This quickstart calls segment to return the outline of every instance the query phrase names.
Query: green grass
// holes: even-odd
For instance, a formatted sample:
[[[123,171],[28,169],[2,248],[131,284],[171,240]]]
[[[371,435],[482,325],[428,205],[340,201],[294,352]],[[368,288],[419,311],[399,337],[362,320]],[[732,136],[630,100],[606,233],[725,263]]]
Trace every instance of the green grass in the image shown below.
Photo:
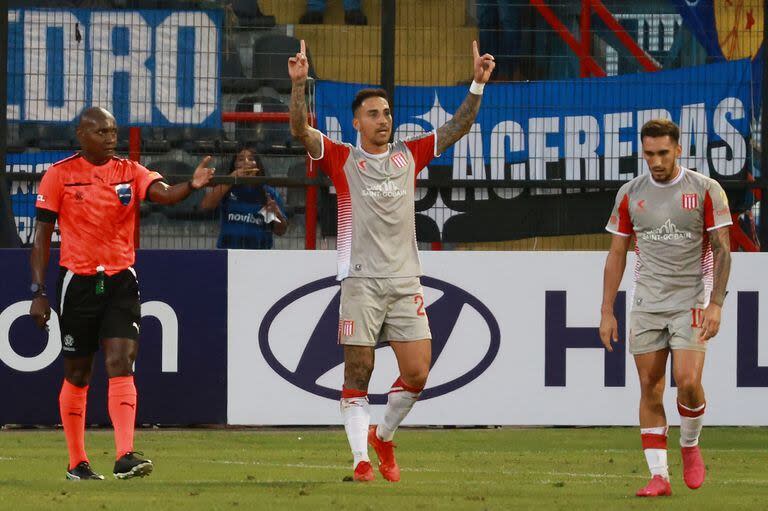
[[[403,480],[397,484],[386,483],[377,472],[377,481],[363,485],[344,481],[351,473],[351,459],[342,430],[138,431],[137,446],[155,461],[155,472],[148,478],[120,482],[111,478],[113,439],[110,431],[88,431],[87,444],[93,467],[109,476],[104,482],[65,482],[66,449],[61,431],[0,431],[0,509],[7,510],[201,510],[269,509],[282,510],[380,510],[403,511],[446,509],[624,510],[635,509],[755,510],[768,508],[768,428],[705,428],[702,444],[709,472],[706,484],[697,491],[688,490],[682,482],[679,449],[670,449],[673,497],[661,499],[639,499],[631,496],[648,478],[636,428],[444,430],[401,430],[396,437]],[[672,431],[670,446],[677,445],[677,430]]]

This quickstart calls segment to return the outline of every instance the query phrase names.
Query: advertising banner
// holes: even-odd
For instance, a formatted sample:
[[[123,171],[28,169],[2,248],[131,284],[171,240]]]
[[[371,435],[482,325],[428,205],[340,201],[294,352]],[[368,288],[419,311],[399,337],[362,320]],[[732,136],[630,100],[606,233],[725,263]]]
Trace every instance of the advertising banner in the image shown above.
[[[139,396],[136,422],[142,424],[220,424],[226,422],[227,306],[227,258],[225,252],[172,250],[139,251],[135,267],[138,276],[142,307],[141,333],[138,358],[135,367],[135,379]],[[31,304],[29,250],[0,250],[0,387],[12,390],[7,392],[0,411],[0,424],[60,424],[58,398],[64,372],[61,354],[61,335],[57,320],[58,303],[55,294],[58,275],[58,252],[54,249],[47,275],[47,284],[54,310],[47,333],[37,329],[28,313]],[[87,424],[108,424],[106,385],[103,357],[98,353],[89,393]]]
[[[626,347],[633,256],[629,258],[616,309],[622,340],[611,354],[603,348],[598,336],[605,252],[427,252],[421,254],[425,275],[422,280],[433,337],[433,366],[424,395],[405,422],[416,425],[636,425],[639,388],[633,360]],[[230,424],[340,424],[338,399],[343,381],[343,350],[337,343],[339,288],[333,277],[335,254],[331,252],[266,252],[230,251],[229,284],[228,416]],[[767,285],[761,277],[768,260],[763,254],[735,254],[720,334],[710,342],[703,380],[707,395],[707,424],[755,425],[768,424],[768,335],[758,319],[765,316]],[[381,419],[388,390],[399,374],[391,349],[380,345],[369,391],[374,422]],[[676,424],[675,391],[668,377],[665,401],[671,423]]]

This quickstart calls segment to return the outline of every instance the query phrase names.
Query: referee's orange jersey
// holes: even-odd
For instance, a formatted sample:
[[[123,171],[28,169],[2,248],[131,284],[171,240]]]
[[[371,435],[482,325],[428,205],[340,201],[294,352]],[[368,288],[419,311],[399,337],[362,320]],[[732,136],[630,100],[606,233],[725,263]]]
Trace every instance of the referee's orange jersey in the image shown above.
[[[61,239],[60,264],[78,275],[91,275],[96,273],[97,266],[103,266],[109,276],[131,267],[135,260],[134,231],[137,206],[144,199],[150,184],[163,179],[161,175],[131,160],[114,157],[101,166],[92,165],[80,153],[49,166],[40,183],[37,197],[38,219],[58,220]]]

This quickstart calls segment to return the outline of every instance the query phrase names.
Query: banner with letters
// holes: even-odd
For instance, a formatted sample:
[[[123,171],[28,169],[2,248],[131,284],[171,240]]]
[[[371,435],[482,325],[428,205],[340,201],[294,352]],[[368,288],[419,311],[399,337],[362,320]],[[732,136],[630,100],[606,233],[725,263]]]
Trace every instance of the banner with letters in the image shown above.
[[[140,347],[135,367],[136,383],[139,396],[137,418],[138,424],[224,424],[227,419],[226,401],[227,327],[227,258],[225,252],[171,250],[139,251],[134,267],[138,276],[142,307]],[[0,409],[0,424],[59,424],[58,400],[63,374],[61,334],[57,320],[58,301],[56,294],[58,272],[58,250],[53,250],[47,274],[47,285],[53,310],[48,335],[36,327],[28,313],[31,301],[29,289],[30,282],[29,249],[0,249],[0,387],[10,389]],[[109,424],[107,409],[107,382],[102,356],[98,353],[89,393],[87,424]]]
[[[221,127],[220,56],[223,11],[47,9],[9,9],[8,14],[8,119],[12,121],[72,123],[86,106],[102,106],[113,112],[119,125],[163,127],[178,126]]]
[[[136,377],[140,395],[138,421],[144,424],[340,425],[338,400],[343,379],[343,350],[337,343],[339,290],[335,277],[335,252],[325,251],[205,251],[141,250],[137,258],[143,317]],[[412,425],[636,425],[639,389],[635,366],[626,344],[633,257],[629,258],[616,309],[621,340],[612,354],[605,351],[597,337],[605,252],[428,252],[422,254],[424,299],[433,337],[433,367],[421,400],[405,422]],[[733,254],[732,272],[719,335],[710,342],[703,379],[708,401],[707,425],[768,425],[768,332],[761,319],[768,317],[767,254]],[[29,250],[0,250],[0,385],[11,390],[0,412],[0,424],[58,424],[57,398],[63,373],[60,354],[61,337],[54,314],[48,335],[35,328],[29,315]],[[381,420],[387,391],[399,373],[391,350],[383,344],[376,351],[376,364],[369,390],[374,422]],[[107,423],[105,378],[102,357],[98,354],[88,407],[88,423]],[[675,388],[668,377],[665,404],[670,422],[676,425]],[[48,274],[48,289],[56,289],[56,250]]]
[[[36,212],[35,205],[39,181],[7,179],[13,215],[21,242],[25,245],[31,245],[33,241]],[[32,153],[8,153],[5,158],[6,164],[6,171],[12,178],[14,173],[35,173],[42,174],[52,164],[72,155],[73,151],[43,151]],[[57,242],[61,240],[57,229],[53,234],[52,241]]]
[[[417,235],[420,241],[499,241],[542,235],[557,235],[602,232],[615,192],[589,191],[589,181],[602,180],[626,181],[648,170],[640,150],[640,128],[649,119],[665,117],[681,125],[682,165],[718,179],[740,179],[750,167],[750,124],[753,117],[752,62],[744,60],[666,71],[590,79],[487,85],[479,114],[469,133],[435,160],[418,176],[436,185],[450,179],[481,184],[492,179],[495,185],[476,188],[420,189],[417,193]],[[450,119],[467,94],[467,86],[441,87],[396,86],[393,113],[396,139],[434,130]],[[350,107],[355,92],[366,85],[319,81],[317,85],[317,126],[332,138],[356,144]],[[513,186],[518,180],[584,181],[584,189],[568,190],[540,189],[529,192]],[[325,230],[333,233],[335,217],[327,214]]]
[[[425,391],[405,423],[413,425],[636,425],[639,388],[635,367],[626,345],[629,306],[627,299],[634,259],[630,256],[616,309],[622,341],[608,354],[598,338],[605,252],[426,252],[421,254],[425,275],[422,280],[433,339],[433,366]],[[336,342],[338,329],[339,287],[334,277],[335,256],[334,252],[273,252],[230,251],[229,291],[228,414],[229,424],[298,425],[341,424],[338,401],[343,380],[343,351]],[[768,317],[768,281],[762,277],[768,264],[768,254],[734,254],[729,294],[723,309],[721,332],[709,345],[703,380],[708,400],[706,424],[768,425],[768,332],[761,319]],[[399,374],[391,349],[380,345],[369,390],[373,424],[382,419],[386,393]],[[670,423],[678,424],[674,391],[668,379],[665,403]]]

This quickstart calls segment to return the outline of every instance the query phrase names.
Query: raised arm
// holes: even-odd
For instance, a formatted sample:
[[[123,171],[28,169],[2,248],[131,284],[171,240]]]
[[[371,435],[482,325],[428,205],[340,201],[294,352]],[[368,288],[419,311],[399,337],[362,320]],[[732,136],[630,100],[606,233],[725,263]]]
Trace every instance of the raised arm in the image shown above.
[[[147,191],[147,196],[150,201],[160,204],[169,205],[177,203],[185,199],[194,191],[206,186],[210,182],[216,170],[207,166],[213,157],[206,155],[196,169],[191,180],[171,186],[161,181],[157,181],[152,184]]]
[[[709,303],[704,312],[702,326],[699,337],[699,341],[704,342],[715,336],[719,330],[721,319],[721,310],[724,302],[730,271],[731,261],[729,232],[730,225],[711,230],[709,236],[713,254],[714,270],[712,290],[709,299]]]
[[[307,119],[306,90],[306,83],[308,75],[308,61],[306,55],[306,48],[304,40],[301,40],[300,52],[288,59],[288,69],[292,84],[291,100],[289,108],[290,112],[290,122],[291,134],[302,142],[308,153],[315,159],[322,157],[322,136],[321,132],[310,126]]]
[[[618,327],[614,312],[614,304],[620,283],[622,279],[626,264],[626,255],[630,244],[631,236],[622,236],[613,234],[611,244],[604,268],[603,289],[603,298],[601,308],[601,320],[599,330],[600,337],[603,344],[608,351],[613,351],[611,341],[618,342]]]
[[[480,56],[477,42],[473,41],[474,72],[472,85],[467,96],[449,121],[437,129],[437,153],[440,154],[466,134],[468,133],[479,111],[484,86],[488,81],[495,66],[494,56],[487,54]]]

